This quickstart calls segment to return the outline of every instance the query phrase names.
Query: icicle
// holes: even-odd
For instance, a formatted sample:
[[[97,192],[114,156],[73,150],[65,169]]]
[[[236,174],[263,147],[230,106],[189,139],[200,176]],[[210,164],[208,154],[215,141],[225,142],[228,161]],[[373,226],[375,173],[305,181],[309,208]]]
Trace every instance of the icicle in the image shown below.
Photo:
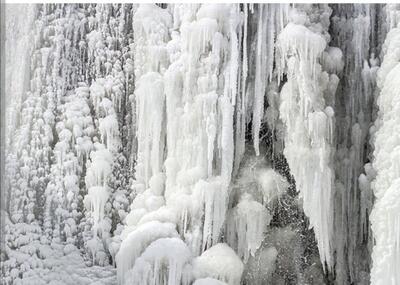
[[[186,283],[184,282],[188,277],[183,278],[184,274],[188,274],[187,269],[185,267],[191,258],[191,252],[183,241],[178,238],[160,238],[153,242],[148,246],[140,257],[136,259],[135,264],[128,276],[125,283],[130,284],[144,285],[159,284],[167,284],[172,285]]]
[[[118,146],[119,146],[119,134],[118,123],[117,119],[116,114],[113,113],[104,118],[100,118],[99,121],[99,128],[101,136],[101,139],[105,144],[110,151],[116,151]]]
[[[129,278],[127,275],[130,269],[132,269],[137,259],[146,249],[151,243],[161,238],[172,238],[179,237],[175,229],[175,225],[168,223],[161,223],[157,221],[153,221],[144,224],[139,227],[130,233],[128,235],[126,239],[124,239],[118,252],[116,256],[117,271],[119,284],[125,284]]]
[[[96,236],[98,227],[101,223],[104,217],[104,211],[105,205],[109,196],[109,194],[107,188],[102,186],[91,186],[93,187],[89,188],[87,196],[85,198],[89,201],[91,205],[90,210],[92,212],[93,216],[94,223],[93,228],[94,236],[95,234]]]
[[[264,116],[264,99],[268,84],[271,83],[274,64],[275,46],[276,37],[280,32],[286,22],[286,15],[285,10],[288,5],[279,5],[278,9],[276,4],[259,4],[259,9],[257,35],[257,43],[255,61],[255,78],[253,108],[252,129],[253,143],[256,155],[260,154],[259,148],[260,140],[259,136],[261,128],[261,124]]]
[[[223,180],[224,187],[228,187],[231,177],[233,165],[234,155],[233,129],[233,109],[231,101],[225,96],[219,100],[221,113],[222,113],[221,142],[220,149],[221,147],[221,161],[222,159],[221,168],[221,176]]]
[[[252,125],[253,141],[256,155],[259,156],[259,134],[261,125],[261,121],[263,116],[264,103],[265,83],[266,85],[264,73],[266,65],[266,38],[267,32],[263,30],[265,29],[263,22],[264,16],[264,5],[260,5],[259,13],[257,37],[256,61],[255,82],[254,94],[253,111],[253,123]]]
[[[244,19],[243,30],[244,28],[242,43],[242,54],[243,54],[241,70],[241,79],[240,86],[241,88],[238,92],[238,101],[236,104],[236,119],[235,142],[234,173],[238,170],[240,162],[243,156],[245,148],[245,142],[246,120],[246,107],[247,103],[246,98],[246,87],[247,87],[246,83],[248,72],[248,57],[247,53],[248,29],[248,5],[244,3]]]
[[[270,215],[267,209],[261,204],[256,201],[254,201],[250,194],[245,193],[242,196],[238,204],[229,215],[230,225],[227,226],[231,228],[228,233],[228,238],[230,244],[235,244],[236,234],[237,236],[237,252],[239,257],[242,258],[246,264],[250,255],[253,257],[263,241],[266,229],[269,224],[272,217]]]
[[[88,167],[85,179],[86,186],[88,190],[88,193],[85,197],[85,203],[86,205],[90,204],[90,208],[93,215],[94,223],[93,230],[95,235],[97,235],[97,229],[102,223],[104,216],[104,211],[105,205],[109,196],[109,192],[107,184],[107,180],[112,170],[112,155],[108,150],[104,149],[103,145],[98,144],[94,146],[98,149],[92,152],[90,156],[91,162],[89,167]]]
[[[227,190],[221,178],[215,178],[208,181],[201,180],[195,185],[193,190],[194,196],[196,202],[194,206],[195,208],[199,207],[197,204],[200,204],[200,207],[204,209],[202,215],[204,218],[202,245],[202,251],[211,246],[215,245],[219,240],[220,232],[224,223],[227,203]]]
[[[293,22],[289,23],[278,36],[277,49],[277,63],[280,78],[286,70],[288,81],[281,90],[281,96],[280,117],[286,125],[285,146],[284,153],[296,182],[296,186],[303,201],[303,208],[305,213],[309,218],[315,233],[321,260],[325,268],[325,261],[328,270],[332,270],[333,263],[332,258],[332,197],[334,174],[331,168],[331,149],[332,133],[326,130],[332,129],[332,109],[327,110],[328,116],[325,111],[323,92],[328,87],[325,79],[328,75],[322,71],[319,62],[327,43],[323,36],[312,31],[304,25],[307,15],[293,8],[290,15]]]
[[[142,76],[137,84],[137,88],[135,92],[136,96],[137,116],[138,157],[136,169],[137,173],[137,179],[142,180],[147,187],[149,180],[153,174],[158,173],[161,169],[161,160],[163,156],[163,148],[162,144],[163,140],[163,133],[164,103],[164,87],[161,75],[153,71]]]

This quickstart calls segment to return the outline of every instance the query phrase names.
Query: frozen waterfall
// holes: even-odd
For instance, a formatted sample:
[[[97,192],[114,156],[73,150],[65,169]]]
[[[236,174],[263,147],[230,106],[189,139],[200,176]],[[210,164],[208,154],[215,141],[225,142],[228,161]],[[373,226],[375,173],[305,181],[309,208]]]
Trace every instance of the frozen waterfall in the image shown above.
[[[6,5],[4,54],[5,62],[4,103],[4,157],[2,222],[1,279],[6,284],[109,284],[171,285],[346,284],[400,285],[400,4],[204,4],[74,4]]]

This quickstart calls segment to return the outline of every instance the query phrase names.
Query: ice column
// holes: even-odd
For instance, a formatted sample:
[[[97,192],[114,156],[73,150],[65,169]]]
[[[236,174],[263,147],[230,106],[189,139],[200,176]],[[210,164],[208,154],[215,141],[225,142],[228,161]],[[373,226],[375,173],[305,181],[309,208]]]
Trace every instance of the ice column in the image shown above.
[[[377,104],[379,108],[378,116],[372,129],[374,133],[373,141],[374,149],[374,154],[373,167],[377,173],[376,178],[372,183],[372,186],[376,200],[370,216],[371,224],[375,240],[375,244],[373,248],[372,258],[373,262],[371,272],[371,284],[400,284],[400,167],[400,142],[398,134],[400,133],[400,102],[399,98],[400,90],[399,78],[400,74],[400,28],[396,27],[391,29],[386,38],[383,48],[383,61],[378,73],[377,83],[380,90],[377,100]],[[391,14],[399,14],[398,9],[391,11]]]
[[[332,150],[332,123],[334,114],[332,108],[326,105],[324,98],[324,90],[328,89],[330,78],[328,73],[322,70],[319,61],[327,45],[327,41],[323,33],[314,32],[313,23],[308,21],[308,13],[312,14],[312,9],[303,10],[301,6],[290,11],[291,21],[278,36],[277,49],[277,67],[281,74],[286,73],[288,79],[281,91],[280,117],[286,126],[285,145],[284,153],[288,161],[292,173],[296,181],[296,186],[302,199],[304,212],[310,218],[310,225],[314,230],[322,263],[326,263],[328,269],[332,270],[332,205],[333,173],[331,164]],[[329,16],[329,8],[326,12]]]

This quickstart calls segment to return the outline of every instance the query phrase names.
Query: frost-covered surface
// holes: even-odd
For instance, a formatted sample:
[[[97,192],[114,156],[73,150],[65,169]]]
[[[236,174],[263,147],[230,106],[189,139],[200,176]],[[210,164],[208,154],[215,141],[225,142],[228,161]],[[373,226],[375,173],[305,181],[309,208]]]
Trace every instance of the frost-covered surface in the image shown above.
[[[399,121],[399,8],[397,4],[211,4],[59,4],[8,6],[6,13],[6,158],[4,247],[1,252],[2,277],[6,284],[122,284],[214,285],[229,284],[394,284],[400,283],[399,268],[399,143],[397,137]]]

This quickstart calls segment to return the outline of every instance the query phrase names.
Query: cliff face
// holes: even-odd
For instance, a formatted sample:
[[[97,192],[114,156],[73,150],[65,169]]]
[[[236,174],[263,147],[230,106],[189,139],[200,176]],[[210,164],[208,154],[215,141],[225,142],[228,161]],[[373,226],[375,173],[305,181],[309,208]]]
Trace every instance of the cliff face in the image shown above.
[[[398,5],[370,4],[145,4],[48,4],[44,5],[6,5],[6,151],[4,229],[5,243],[2,252],[2,276],[6,284],[40,284],[56,280],[66,284],[90,284],[94,282],[133,284],[366,284],[399,284],[399,232],[398,149],[399,91],[397,81],[400,9]]]

